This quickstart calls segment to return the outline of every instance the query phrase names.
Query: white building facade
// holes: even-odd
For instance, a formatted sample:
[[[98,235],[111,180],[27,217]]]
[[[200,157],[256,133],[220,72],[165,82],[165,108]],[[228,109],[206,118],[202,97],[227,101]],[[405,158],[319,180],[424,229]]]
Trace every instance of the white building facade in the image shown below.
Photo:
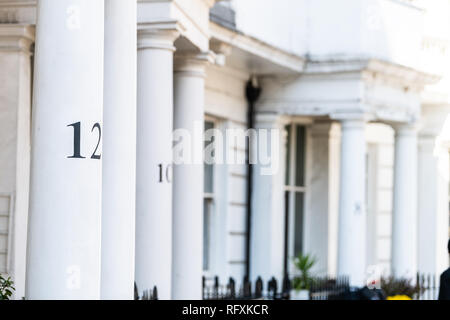
[[[133,299],[134,281],[140,293],[156,286],[161,299],[202,299],[202,277],[279,279],[294,272],[292,259],[300,253],[317,257],[316,275],[349,276],[353,285],[363,286],[375,270],[400,277],[415,277],[417,272],[436,275],[448,267],[449,259],[446,245],[449,237],[450,59],[450,1],[354,0],[220,0],[0,0],[0,273],[12,276],[16,286],[15,299]],[[263,175],[265,164],[245,165],[249,145],[244,142],[223,144],[224,153],[245,160],[241,163],[175,164],[173,143],[183,139],[172,135],[182,129],[196,138],[189,153],[193,159],[203,159],[203,139],[195,134],[199,129],[213,129],[222,134],[232,129],[274,129],[270,149],[280,146],[269,161],[279,164],[273,174]],[[246,89],[250,85],[261,90],[257,100],[249,101]]]

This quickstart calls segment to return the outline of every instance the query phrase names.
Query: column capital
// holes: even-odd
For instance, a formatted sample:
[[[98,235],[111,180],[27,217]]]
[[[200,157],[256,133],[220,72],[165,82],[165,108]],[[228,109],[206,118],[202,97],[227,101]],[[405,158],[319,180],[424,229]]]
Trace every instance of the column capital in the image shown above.
[[[364,113],[336,113],[330,115],[330,119],[339,121],[343,130],[348,129],[358,129],[356,128],[362,129],[365,127],[366,121],[367,123],[370,119],[369,115],[368,115]]]
[[[9,24],[0,24],[0,52],[21,52],[27,54],[31,54],[31,48],[35,38],[35,29],[32,25]]]
[[[282,115],[277,114],[273,113],[257,113],[255,116],[255,125],[257,128],[276,129],[283,128],[287,125],[289,124],[289,118]]]
[[[168,50],[174,52],[176,49],[174,45],[174,42],[179,36],[184,29],[182,25],[176,21],[165,21],[161,22],[143,23],[138,24],[138,37],[137,42],[138,50],[153,49]]]
[[[420,128],[420,124],[416,122],[412,123],[403,123],[393,124],[391,125],[392,127],[395,131],[395,135],[398,136],[416,136],[418,133]]]
[[[180,74],[188,74],[193,76],[205,77],[205,69],[206,65],[214,63],[215,59],[215,54],[211,51],[207,52],[183,52],[175,55],[174,62],[174,69],[175,73]]]

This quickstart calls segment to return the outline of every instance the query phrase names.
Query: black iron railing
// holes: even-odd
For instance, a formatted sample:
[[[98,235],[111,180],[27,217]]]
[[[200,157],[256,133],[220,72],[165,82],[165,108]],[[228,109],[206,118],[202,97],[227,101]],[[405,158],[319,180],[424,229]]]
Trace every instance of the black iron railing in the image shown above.
[[[144,290],[142,296],[139,296],[139,292],[136,283],[134,285],[134,300],[158,300],[158,291],[156,286],[153,287],[153,289]]]
[[[291,279],[286,275],[280,283],[277,279],[273,277],[265,284],[260,276],[253,284],[246,276],[238,287],[234,278],[230,278],[226,284],[221,284],[219,277],[209,278],[203,278],[203,300],[257,300],[261,299],[270,300],[289,300],[291,297]],[[337,279],[327,278],[316,278],[312,283],[310,291],[310,299],[315,300],[338,300],[350,291],[350,287],[348,278],[342,277]]]
[[[234,278],[229,278],[225,284],[221,283],[219,277],[210,278],[203,277],[202,284],[203,300],[291,300],[292,280],[286,275],[280,283],[274,276],[265,283],[260,276],[253,283],[246,276],[241,283],[237,284]],[[312,279],[309,294],[309,300],[378,300],[387,298],[384,294],[383,290],[371,290],[367,288],[352,288],[350,285],[349,277],[327,277],[317,278]],[[439,292],[439,279],[434,275],[429,275],[417,274],[415,281],[415,286],[418,293],[413,296],[414,300],[436,300]],[[144,290],[141,297],[135,283],[135,300],[158,300],[158,291],[156,286],[152,289]]]
[[[310,297],[311,300],[344,300],[350,291],[350,283],[348,277],[339,277],[337,278],[325,277],[323,278],[316,278],[311,282]]]
[[[434,275],[427,275],[418,273],[416,277],[416,284],[418,288],[419,293],[415,295],[415,300],[437,300],[439,292],[439,278]]]

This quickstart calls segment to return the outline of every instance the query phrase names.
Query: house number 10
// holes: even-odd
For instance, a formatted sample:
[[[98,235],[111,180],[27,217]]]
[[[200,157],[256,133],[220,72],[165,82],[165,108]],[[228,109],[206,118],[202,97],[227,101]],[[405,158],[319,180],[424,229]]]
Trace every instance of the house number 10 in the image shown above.
[[[172,165],[168,165],[160,164],[158,165],[159,171],[159,183],[165,183],[163,182],[171,183],[172,181],[172,176],[171,178],[172,170]]]

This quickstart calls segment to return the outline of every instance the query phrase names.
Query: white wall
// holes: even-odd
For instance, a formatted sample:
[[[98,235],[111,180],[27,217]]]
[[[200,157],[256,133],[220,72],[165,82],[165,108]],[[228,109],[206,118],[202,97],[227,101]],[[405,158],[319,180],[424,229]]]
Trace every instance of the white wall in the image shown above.
[[[247,174],[245,165],[237,165],[217,164],[215,168],[214,178],[215,200],[214,210],[213,229],[211,236],[213,248],[211,266],[211,276],[219,275],[222,284],[227,281],[229,277],[233,277],[239,285],[245,273],[246,261],[246,198]],[[206,114],[210,117],[217,119],[217,128],[224,133],[226,129],[246,129],[247,115],[247,102],[245,96],[245,85],[249,77],[246,73],[225,67],[209,66],[207,69],[205,103]],[[235,152],[245,159],[246,146],[234,145],[225,150],[225,157],[228,152]]]
[[[226,67],[219,67],[212,65],[207,68],[205,100],[205,105],[206,113],[219,118],[231,120],[238,123],[246,124],[247,120],[247,103],[245,95],[245,88],[247,80],[250,78],[250,75],[244,72]]]
[[[251,36],[255,37],[287,51],[301,55],[308,54],[315,58],[327,59],[333,57],[353,57],[357,56],[372,57],[408,66],[417,66],[420,60],[419,52],[423,30],[423,23],[424,11],[406,1],[392,0],[276,0],[233,0],[232,5],[236,11],[237,29]]]
[[[0,273],[8,272],[15,283],[15,296],[19,299],[24,296],[25,284],[25,270],[28,206],[30,145],[31,95],[31,58],[25,51],[25,47],[14,47],[15,41],[6,42],[10,47],[4,45],[4,37],[0,42],[0,173]],[[5,32],[12,32],[13,28],[6,28]],[[23,38],[23,44],[28,43]]]
[[[380,124],[369,124],[366,128],[366,137],[369,148],[373,152],[369,154],[369,172],[368,183],[370,191],[368,213],[374,219],[367,219],[374,224],[368,226],[372,231],[373,238],[368,241],[372,244],[368,249],[367,256],[372,257],[371,261],[372,265],[376,265],[385,273],[390,273],[392,229],[393,189],[394,157],[394,133],[392,128],[386,125]]]
[[[419,133],[419,227],[418,238],[419,242],[418,267],[420,272],[438,274],[448,267],[449,257],[446,248],[446,242],[449,236],[449,214],[448,208],[449,198],[448,194],[449,182],[448,169],[449,171],[448,159],[450,135],[450,11],[450,0],[437,0],[433,1],[417,0],[426,8],[425,21],[425,33],[422,45],[422,57],[421,65],[424,70],[441,75],[442,79],[438,83],[427,86],[422,96],[422,106],[421,129]]]
[[[313,56],[358,56],[373,57],[408,66],[417,66],[419,59],[419,52],[423,27],[423,11],[399,1],[391,0],[345,0],[341,1],[325,0],[309,0],[309,15],[310,19],[308,37],[308,51]]]
[[[287,51],[293,53],[300,55],[304,54],[306,50],[306,44],[304,40],[306,36],[307,26],[307,12],[306,7],[307,1],[303,0],[232,0],[232,6],[236,12],[236,19],[237,29],[251,36]]]
[[[421,60],[421,67],[423,70],[443,76],[443,78],[437,83],[427,87],[424,96],[424,101],[430,100],[434,101],[438,100],[443,103],[449,102],[450,72],[450,0],[440,0],[430,1],[420,0],[421,4],[426,7],[424,27],[424,37],[422,41]]]
[[[309,126],[307,130],[308,134],[308,138],[306,143],[307,149],[307,161],[306,174],[308,178],[305,207],[304,238],[304,252],[312,255],[317,258],[317,263],[314,267],[313,272],[318,275],[329,276],[336,275],[337,269],[338,218],[339,205],[340,129],[338,123],[324,122],[320,121]]]

